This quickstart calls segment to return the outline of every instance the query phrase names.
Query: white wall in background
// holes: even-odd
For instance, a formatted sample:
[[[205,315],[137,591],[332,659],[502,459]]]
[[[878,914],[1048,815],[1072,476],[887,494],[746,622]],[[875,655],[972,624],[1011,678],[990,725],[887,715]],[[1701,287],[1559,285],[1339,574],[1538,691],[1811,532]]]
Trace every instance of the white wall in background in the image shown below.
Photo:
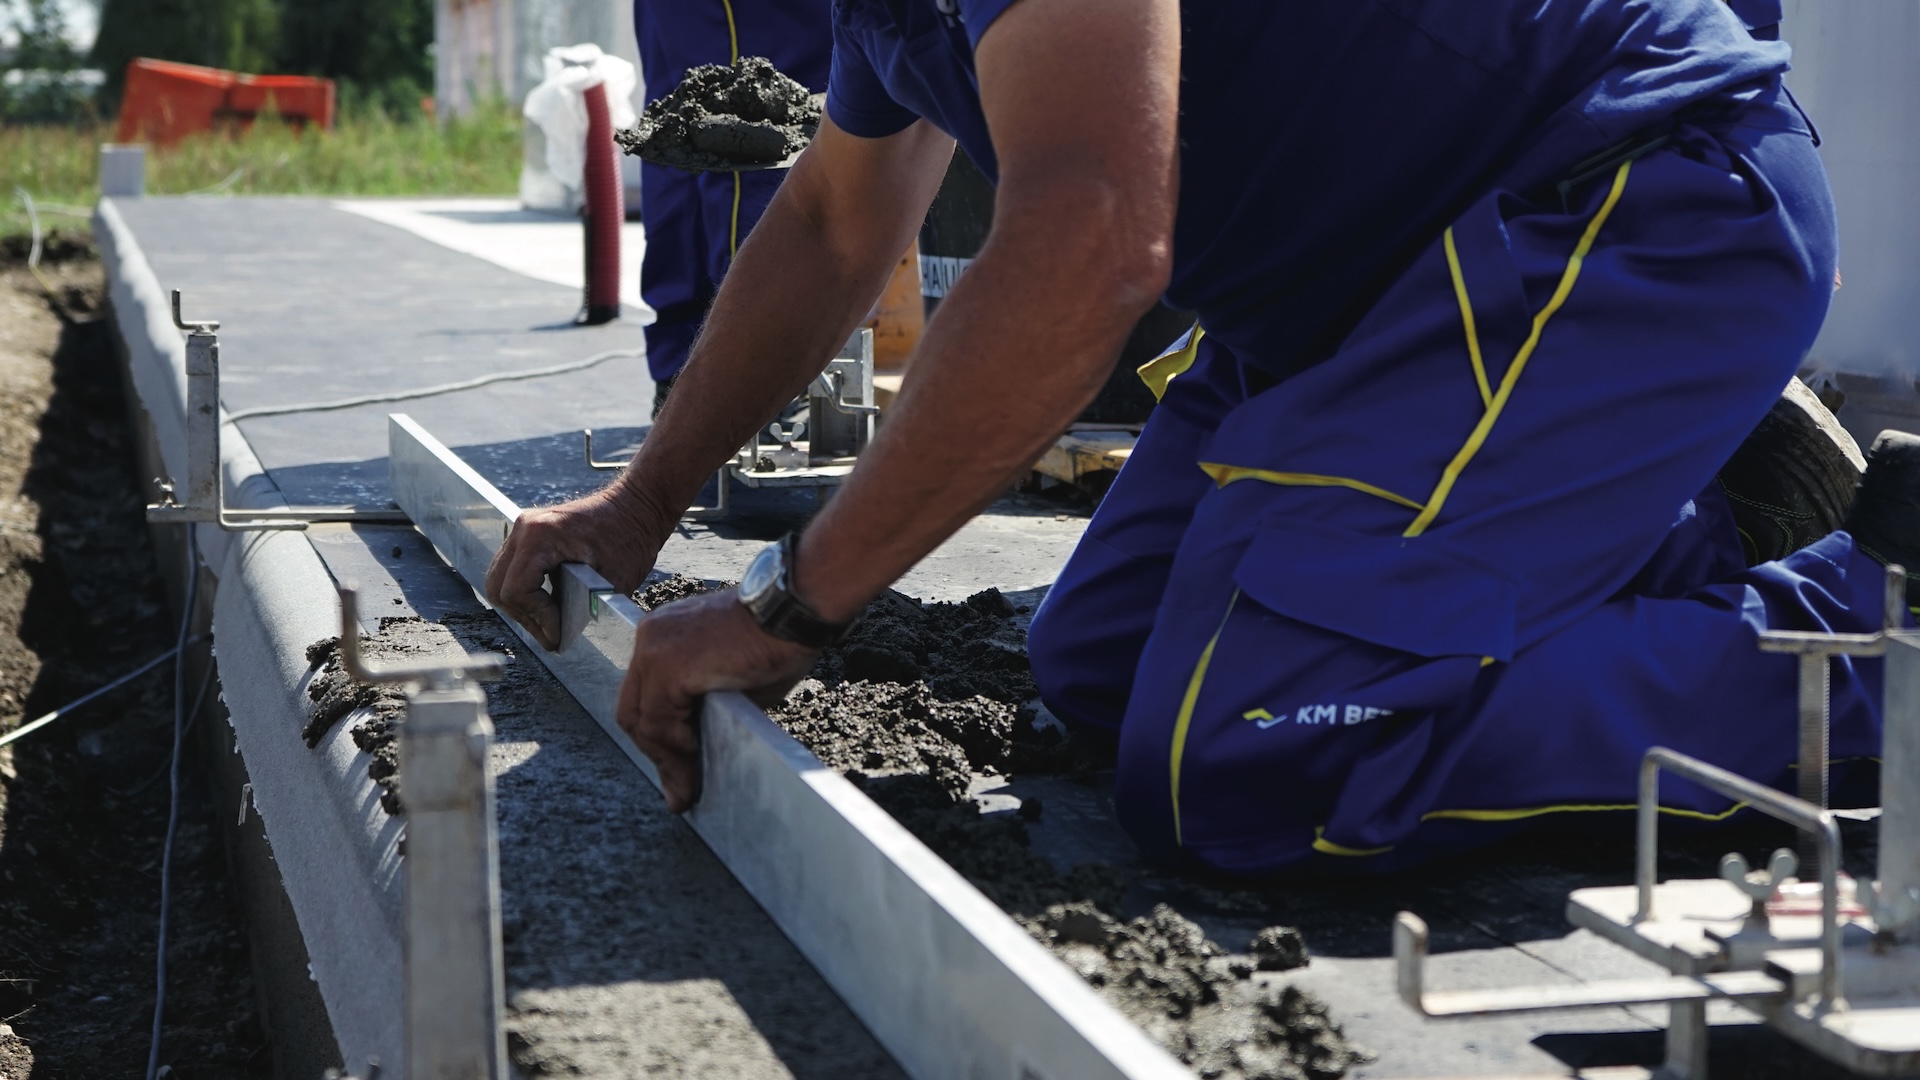
[[[1915,0],[1786,0],[1783,35],[1793,47],[1793,70],[1786,81],[1817,127],[1840,213],[1840,266],[1844,282],[1808,362],[1813,367],[1856,374],[1920,376],[1920,3]]]
[[[438,107],[447,115],[457,115],[471,109],[475,101],[497,94],[518,103],[544,76],[542,60],[549,48],[591,42],[639,67],[630,0],[436,0],[436,95]],[[638,90],[633,101],[637,111],[642,103]]]
[[[435,0],[435,103],[440,116],[455,116],[469,112],[477,101],[511,94],[514,66],[513,0]]]

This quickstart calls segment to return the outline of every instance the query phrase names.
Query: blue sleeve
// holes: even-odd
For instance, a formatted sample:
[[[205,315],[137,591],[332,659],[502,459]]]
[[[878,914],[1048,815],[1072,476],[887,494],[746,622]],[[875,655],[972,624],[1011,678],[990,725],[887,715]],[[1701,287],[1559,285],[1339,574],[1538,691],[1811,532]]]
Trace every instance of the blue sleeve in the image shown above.
[[[989,27],[1005,10],[1013,5],[1018,0],[959,0],[960,13],[966,29],[970,46],[977,48],[981,38]]]
[[[919,119],[919,115],[899,103],[889,94],[867,50],[874,32],[851,29],[836,18],[825,110],[836,126],[858,137],[881,138],[903,130]]]

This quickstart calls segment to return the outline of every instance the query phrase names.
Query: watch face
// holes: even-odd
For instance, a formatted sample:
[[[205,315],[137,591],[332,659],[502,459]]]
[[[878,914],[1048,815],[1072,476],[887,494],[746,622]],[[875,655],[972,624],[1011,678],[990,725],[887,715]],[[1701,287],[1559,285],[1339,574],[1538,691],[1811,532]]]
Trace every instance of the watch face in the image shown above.
[[[740,597],[750,606],[773,590],[779,578],[781,558],[780,547],[776,544],[764,548],[750,564],[739,585]]]

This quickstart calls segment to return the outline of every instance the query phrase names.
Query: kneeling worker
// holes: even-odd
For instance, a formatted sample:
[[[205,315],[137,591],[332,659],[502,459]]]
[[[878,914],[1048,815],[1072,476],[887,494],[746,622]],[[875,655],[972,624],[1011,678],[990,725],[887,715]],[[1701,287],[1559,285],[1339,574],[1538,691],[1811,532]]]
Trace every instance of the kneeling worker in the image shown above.
[[[802,535],[762,552],[741,589],[663,608],[641,626],[620,704],[622,725],[658,765],[672,807],[698,799],[696,704],[713,689],[776,699],[881,590],[1010,486],[1103,384],[1128,328],[1159,296],[1200,316],[1187,348],[1148,367],[1165,398],[1031,629],[1032,663],[1048,707],[1072,724],[1118,734],[1117,808],[1134,839],[1154,857],[1241,873],[1390,869],[1537,823],[1629,819],[1640,754],[1657,742],[1778,784],[1795,758],[1795,660],[1756,650],[1758,629],[1877,629],[1887,560],[1920,566],[1920,458],[1911,442],[1882,442],[1846,524],[1844,492],[1747,490],[1716,479],[1777,402],[1821,326],[1835,278],[1834,210],[1807,123],[1782,88],[1788,47],[1755,38],[1722,0],[837,0],[827,118],[729,272],[677,391],[625,476],[600,494],[523,515],[489,574],[488,593],[507,613],[550,638],[556,621],[541,578],[563,560],[588,561],[624,590],[637,586],[707,476],[811,379],[865,314],[922,219],[957,139],[999,186],[990,240],[926,329],[908,386],[849,482]],[[1835,665],[1834,757],[1878,753],[1878,662]],[[1725,816],[1725,801],[1674,785],[1672,809],[1698,819]],[[1822,521],[1792,511],[1838,503]]]

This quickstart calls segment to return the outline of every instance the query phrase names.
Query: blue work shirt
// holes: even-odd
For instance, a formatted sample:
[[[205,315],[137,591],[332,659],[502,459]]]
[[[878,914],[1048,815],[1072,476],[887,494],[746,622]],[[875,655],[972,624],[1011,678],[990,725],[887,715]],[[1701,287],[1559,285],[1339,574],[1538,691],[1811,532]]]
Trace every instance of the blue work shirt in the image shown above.
[[[1786,45],[1754,40],[1743,24],[1779,0],[1742,0],[1738,12],[1720,0],[1190,0],[1182,4],[1181,177],[1168,304],[1197,311],[1204,328],[1245,360],[1283,378],[1328,356],[1390,282],[1468,203],[1494,186],[1521,192],[1566,178],[1577,163],[1642,134],[1683,109],[1749,98],[1774,82],[1789,65]],[[979,100],[972,49],[1013,0],[833,0],[835,43],[826,108],[836,124],[856,136],[885,137],[924,117],[952,135],[991,178],[997,163]]]
[[[778,69],[817,93],[825,89],[828,76],[828,52],[824,40],[830,0],[636,0],[634,7],[636,35],[648,103],[667,94],[681,82],[690,67],[705,64],[729,64],[737,56],[766,56]]]

